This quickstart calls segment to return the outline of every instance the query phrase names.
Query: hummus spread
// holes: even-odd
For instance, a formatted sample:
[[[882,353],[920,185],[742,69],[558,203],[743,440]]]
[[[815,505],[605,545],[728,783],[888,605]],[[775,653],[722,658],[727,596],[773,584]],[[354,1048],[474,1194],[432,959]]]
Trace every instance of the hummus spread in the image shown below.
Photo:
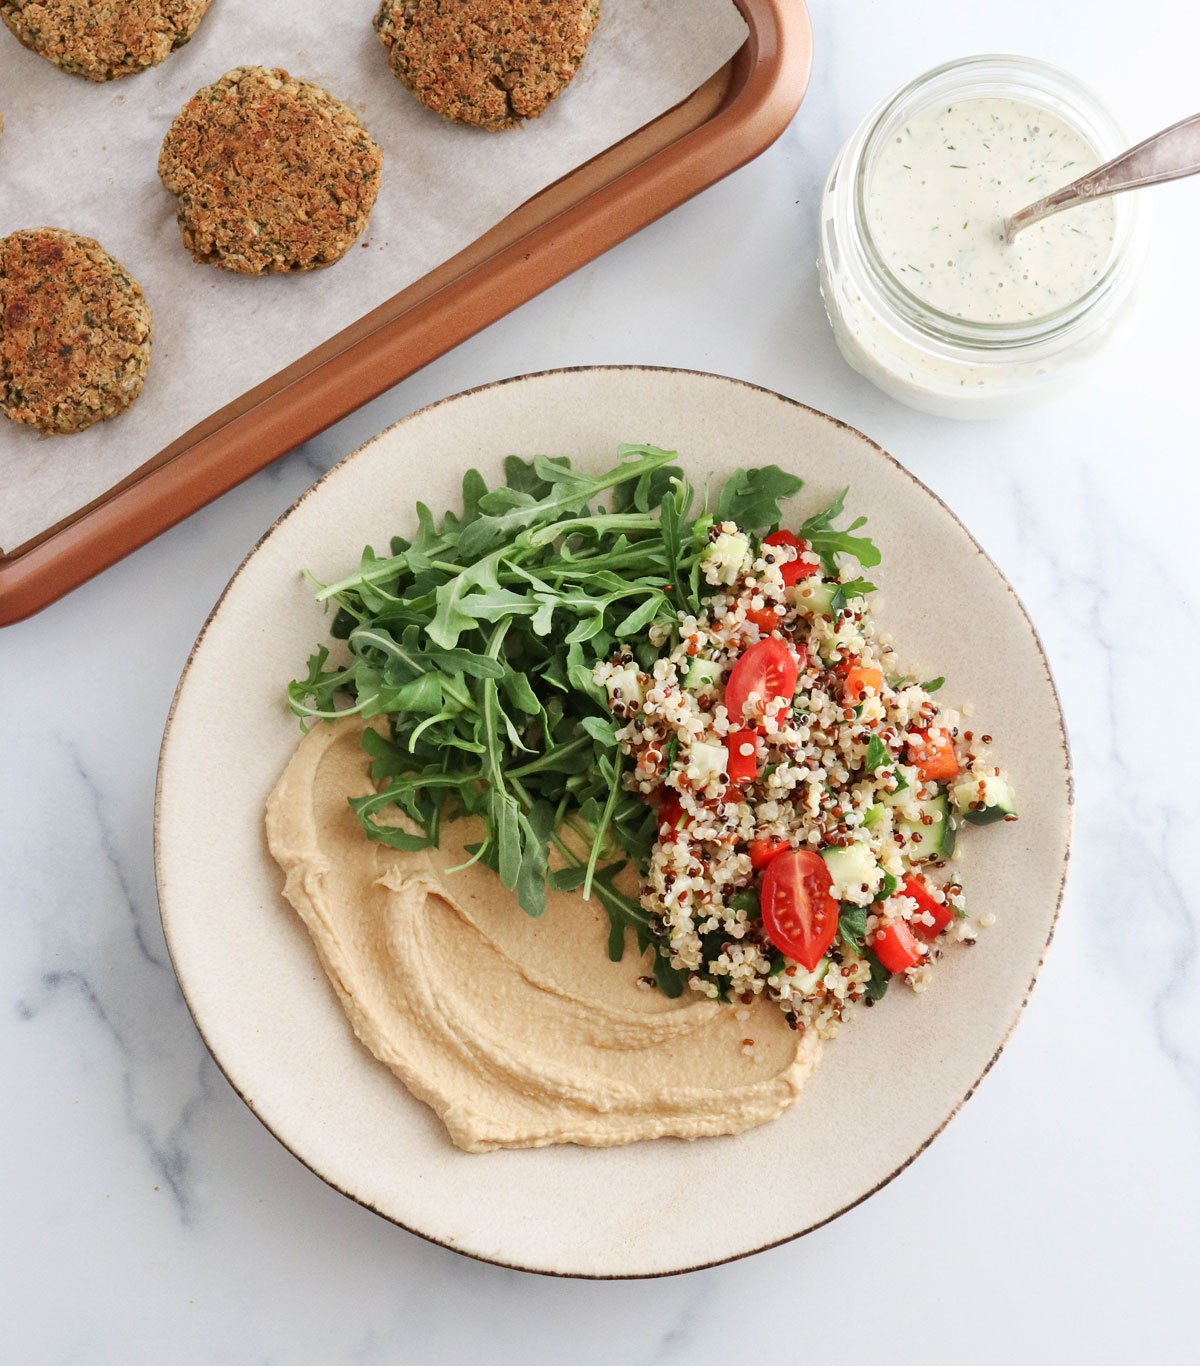
[[[606,957],[607,917],[597,902],[551,892],[545,917],[530,919],[491,871],[478,865],[451,873],[480,832],[473,820],[449,823],[438,850],[407,853],[367,840],[346,799],[373,791],[358,719],[318,725],[303,739],[267,803],[266,827],[270,851],[286,873],[284,892],[312,935],[321,962],[360,1041],[442,1119],[455,1145],[470,1152],[565,1143],[601,1146],[666,1136],[689,1137],[735,1133],[772,1120],[794,1101],[820,1054],[815,1030],[799,1036],[769,1002],[737,1009],[689,993],[675,1002],[639,983],[651,961],[628,951],[620,964]]]

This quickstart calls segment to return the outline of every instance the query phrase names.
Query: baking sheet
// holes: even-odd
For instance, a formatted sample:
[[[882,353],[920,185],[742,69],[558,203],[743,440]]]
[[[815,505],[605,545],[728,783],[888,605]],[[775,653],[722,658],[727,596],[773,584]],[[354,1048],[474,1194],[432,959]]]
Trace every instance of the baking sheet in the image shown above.
[[[141,280],[155,317],[155,348],[144,394],[125,415],[75,436],[51,438],[0,421],[0,545],[11,550],[103,493],[194,424],[352,322],[463,248],[538,191],[681,101],[725,63],[744,42],[748,29],[730,0],[601,0],[601,17],[586,60],[572,84],[540,120],[501,135],[448,125],[422,108],[391,74],[371,24],[377,0],[216,0],[193,41],[159,68],[115,83],[97,85],[63,74],[0,29],[0,234],[50,223],[96,237]],[[175,113],[196,89],[238,64],[281,66],[319,83],[354,107],[385,153],[381,189],[367,232],[340,264],[309,275],[246,279],[193,263],[179,241],[172,198],[162,189],[155,170],[160,142]]]

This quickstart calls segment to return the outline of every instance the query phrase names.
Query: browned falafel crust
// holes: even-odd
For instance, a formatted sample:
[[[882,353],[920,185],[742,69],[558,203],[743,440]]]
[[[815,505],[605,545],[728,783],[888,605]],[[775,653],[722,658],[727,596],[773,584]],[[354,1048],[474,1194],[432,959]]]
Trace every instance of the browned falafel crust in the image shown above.
[[[11,419],[56,434],[73,434],[124,411],[141,393],[150,359],[153,320],[140,285],[97,241],[63,229],[41,228],[17,232],[0,239],[0,411]]]
[[[599,15],[599,0],[382,0],[374,25],[388,53],[391,70],[426,106],[448,120],[499,132],[539,115],[570,82],[582,62]]]
[[[0,0],[0,17],[21,43],[67,72],[100,82],[135,74],[161,62],[191,38],[209,6],[211,0]]]
[[[184,243],[196,260],[247,275],[313,270],[340,260],[366,226],[379,186],[383,154],[351,110],[320,87],[278,69],[239,66],[195,94],[176,118],[163,141],[158,170],[166,189],[178,198],[177,217]]]

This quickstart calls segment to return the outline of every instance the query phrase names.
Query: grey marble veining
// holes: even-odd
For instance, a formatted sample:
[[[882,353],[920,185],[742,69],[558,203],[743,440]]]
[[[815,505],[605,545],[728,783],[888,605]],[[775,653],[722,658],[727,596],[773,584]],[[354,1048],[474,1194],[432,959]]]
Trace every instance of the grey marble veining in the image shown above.
[[[920,7],[814,0],[818,63],[799,120],[767,155],[351,417],[36,619],[0,634],[0,1082],[0,1363],[548,1363],[695,1366],[766,1359],[792,1365],[833,1355],[927,1363],[1195,1361],[1200,1319],[1194,1284],[1200,1222],[1200,921],[1196,887],[1198,735],[1189,708],[1200,666],[1195,530],[1200,507],[1196,425],[1199,185],[1157,192],[1140,304],[1121,341],[1077,390],[1030,414],[981,425],[943,423],[896,406],[843,366],[820,310],[814,270],[816,196],[836,148],[870,103],[929,64],[972,51],[1012,50],[1063,62],[1103,92],[1136,136],[1193,111],[1200,18],[1169,0],[1145,0],[1138,29],[1154,61],[1131,60],[1125,7],[1103,0],[1087,8],[1018,0],[993,11],[934,0]],[[277,1145],[232,1092],[201,1045],[174,980],[157,918],[150,833],[158,740],[180,668],[212,602],[263,529],[322,471],[383,426],[428,401],[499,376],[564,364],[621,361],[684,365],[748,377],[843,417],[882,442],[954,508],[1016,585],[1041,633],[1065,702],[1078,788],[1075,859],[1057,940],[1020,1030],[971,1103],[921,1159],[870,1201],[800,1243],[691,1277],[626,1285],[554,1281],[472,1263],[401,1232],[329,1190]]]

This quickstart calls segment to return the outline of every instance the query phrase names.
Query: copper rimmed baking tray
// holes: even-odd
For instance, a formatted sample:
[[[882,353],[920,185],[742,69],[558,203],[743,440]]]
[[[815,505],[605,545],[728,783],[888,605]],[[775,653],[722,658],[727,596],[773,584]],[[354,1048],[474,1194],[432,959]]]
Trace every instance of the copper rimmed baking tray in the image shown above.
[[[735,0],[751,30],[743,49],[689,99],[537,195],[460,253],[285,369],[189,430],[105,494],[25,544],[0,556],[0,626],[37,612],[295,447],[764,151],[784,130],[804,97],[811,67],[812,35],[804,0]]]

